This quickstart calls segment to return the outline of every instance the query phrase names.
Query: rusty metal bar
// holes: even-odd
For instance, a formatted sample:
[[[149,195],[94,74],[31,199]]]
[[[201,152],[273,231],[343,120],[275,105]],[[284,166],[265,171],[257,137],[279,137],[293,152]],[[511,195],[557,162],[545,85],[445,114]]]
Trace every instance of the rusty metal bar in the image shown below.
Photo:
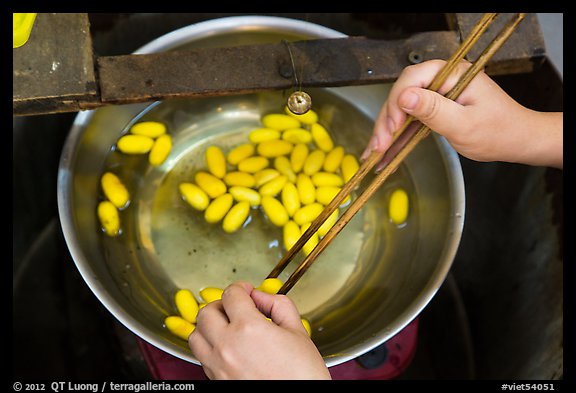
[[[100,82],[101,99],[103,103],[120,104],[169,98],[242,94],[268,90],[289,89],[294,87],[294,77],[289,54],[284,43],[270,44],[139,55],[100,57],[97,62]],[[361,38],[325,39],[302,41],[290,43],[295,62],[299,80],[303,87],[331,87],[392,82],[409,63],[410,52],[418,52],[421,59],[446,58],[459,46],[456,32],[429,32],[415,35],[405,40],[386,41]]]
[[[17,116],[95,109],[102,106],[152,101],[173,98],[242,94],[270,90],[293,89],[294,78],[289,54],[285,43],[165,52],[146,55],[132,55],[93,57],[87,14],[39,14],[29,42],[22,47],[13,50],[13,114]],[[456,30],[419,33],[402,40],[377,40],[358,37],[301,41],[289,43],[298,71],[303,73],[297,76],[303,87],[331,87],[385,83],[394,81],[405,67],[413,63],[435,58],[447,59],[460,44],[461,36],[479,16],[475,14],[454,14]],[[529,17],[531,23],[504,54],[487,65],[487,72],[502,73],[528,72],[542,60],[545,53],[542,36],[535,18]],[[69,34],[72,28],[77,34]]]

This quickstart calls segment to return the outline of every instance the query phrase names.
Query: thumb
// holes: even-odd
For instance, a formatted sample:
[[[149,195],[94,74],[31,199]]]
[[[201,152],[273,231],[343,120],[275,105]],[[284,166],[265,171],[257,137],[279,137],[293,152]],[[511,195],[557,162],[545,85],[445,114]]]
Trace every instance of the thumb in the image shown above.
[[[426,89],[414,87],[410,87],[403,91],[398,98],[398,104],[401,109],[407,113],[413,116],[436,132],[447,137],[457,131],[458,127],[464,124],[464,106],[437,93]]]
[[[283,328],[293,329],[304,332],[307,336],[307,333],[303,326],[300,315],[295,305],[291,299],[284,295],[274,295],[257,290],[253,290],[251,296],[258,309],[263,313],[271,318],[274,323]]]

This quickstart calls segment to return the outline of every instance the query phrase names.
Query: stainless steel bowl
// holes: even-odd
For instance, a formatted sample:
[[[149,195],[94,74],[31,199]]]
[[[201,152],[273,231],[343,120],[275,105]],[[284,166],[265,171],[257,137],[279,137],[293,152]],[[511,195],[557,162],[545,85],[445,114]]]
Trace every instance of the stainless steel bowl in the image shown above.
[[[77,267],[90,288],[105,306],[119,321],[144,340],[177,357],[198,364],[183,341],[171,336],[162,325],[163,318],[174,311],[171,295],[182,284],[177,277],[187,266],[180,264],[164,266],[157,249],[159,245],[153,234],[150,204],[137,199],[154,195],[183,157],[192,157],[213,139],[231,132],[241,136],[264,113],[280,107],[287,97],[282,91],[243,96],[167,101],[150,105],[141,104],[108,107],[81,113],[76,117],[62,153],[58,177],[58,204],[61,223],[66,241]],[[361,355],[391,338],[418,315],[436,293],[450,268],[460,240],[464,218],[464,184],[458,156],[443,138],[433,135],[422,142],[378,193],[373,206],[357,216],[351,226],[357,235],[355,248],[335,241],[289,294],[313,324],[313,339],[330,367]],[[138,179],[131,187],[137,198],[129,208],[134,212],[133,226],[134,238],[124,243],[112,243],[100,233],[96,212],[99,195],[99,179],[110,157],[112,147],[131,122],[148,117],[163,116],[173,122],[175,149],[165,164],[158,169],[142,167]],[[339,32],[306,22],[274,17],[249,16],[218,19],[192,25],[161,37],[136,52],[148,53],[186,48],[276,42],[282,39],[290,40],[344,37]],[[337,141],[356,154],[361,153],[371,134],[373,123],[389,91],[389,84],[328,89],[311,89],[315,107]],[[390,193],[397,186],[408,187],[412,206],[406,227],[396,228],[387,219],[385,204]],[[192,278],[198,280],[222,276],[222,284],[230,281],[228,261],[224,260],[203,276]],[[238,278],[253,280],[255,284],[268,273],[269,267],[254,271],[246,267],[246,275]],[[231,241],[226,246],[236,258],[248,250]],[[213,126],[220,122],[229,125],[241,123],[244,128],[229,132]],[[273,265],[277,255],[268,249],[271,260],[265,263]],[[350,248],[358,251],[353,255],[344,253]],[[342,274],[329,276],[336,271]]]

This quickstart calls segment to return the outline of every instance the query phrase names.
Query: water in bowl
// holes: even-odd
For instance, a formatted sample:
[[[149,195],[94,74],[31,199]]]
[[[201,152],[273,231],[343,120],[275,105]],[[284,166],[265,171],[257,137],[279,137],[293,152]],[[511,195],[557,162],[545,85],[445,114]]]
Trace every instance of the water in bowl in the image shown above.
[[[207,224],[201,212],[195,211],[181,197],[177,186],[182,182],[192,182],[197,171],[205,169],[204,152],[207,147],[217,145],[227,152],[233,147],[247,142],[250,131],[261,126],[260,119],[264,113],[282,112],[285,98],[281,93],[266,93],[257,95],[197,100],[172,100],[152,105],[131,121],[118,135],[125,133],[134,122],[151,120],[165,122],[173,139],[173,148],[167,160],[159,167],[148,166],[147,155],[128,156],[112,149],[103,169],[116,172],[131,192],[131,204],[121,212],[122,234],[114,239],[101,235],[108,265],[128,298],[143,309],[154,308],[157,312],[145,315],[161,325],[164,317],[176,313],[172,298],[178,288],[189,288],[199,299],[199,290],[208,286],[224,288],[235,280],[247,280],[257,287],[283,255],[282,229],[271,224],[259,208],[254,208],[242,229],[232,234],[225,233],[219,224]],[[414,187],[406,168],[402,165],[388,180],[334,240],[289,293],[302,315],[309,319],[316,335],[329,333],[330,321],[350,311],[350,305],[357,302],[357,294],[392,293],[407,280],[408,269],[403,269],[403,277],[391,266],[400,259],[409,264],[411,249],[395,245],[415,243],[417,216]],[[359,156],[368,142],[373,125],[371,120],[338,97],[318,92],[312,96],[321,121],[330,131],[336,145],[343,145],[347,153]],[[387,208],[389,195],[398,187],[406,189],[411,201],[411,211],[407,222],[400,228],[388,220]],[[278,277],[285,281],[301,259],[301,254]],[[372,291],[366,286],[379,286]]]

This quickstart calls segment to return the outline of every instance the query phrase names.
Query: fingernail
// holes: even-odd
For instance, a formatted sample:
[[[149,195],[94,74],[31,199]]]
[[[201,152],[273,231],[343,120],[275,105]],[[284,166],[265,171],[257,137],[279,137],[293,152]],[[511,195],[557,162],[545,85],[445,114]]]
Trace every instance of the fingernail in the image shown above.
[[[413,111],[416,107],[418,105],[419,99],[419,95],[413,92],[408,92],[402,96],[402,101],[400,105],[401,109],[402,109],[407,112]]]

